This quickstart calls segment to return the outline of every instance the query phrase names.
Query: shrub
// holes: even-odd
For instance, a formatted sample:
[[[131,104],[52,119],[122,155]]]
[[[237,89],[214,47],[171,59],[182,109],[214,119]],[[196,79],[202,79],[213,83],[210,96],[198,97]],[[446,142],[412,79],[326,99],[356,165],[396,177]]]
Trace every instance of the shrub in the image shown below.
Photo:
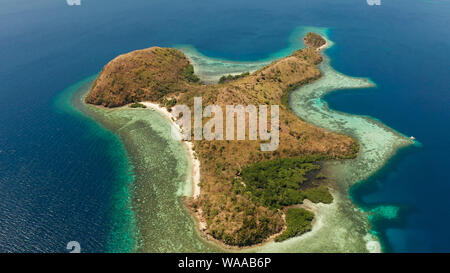
[[[317,203],[321,202],[327,204],[334,202],[333,201],[333,197],[325,186],[322,185],[317,187],[306,190],[305,193],[306,198],[315,203]]]
[[[301,203],[307,195],[301,188],[304,182],[308,180],[306,174],[312,171],[320,169],[320,165],[313,163],[321,157],[315,156],[303,156],[294,158],[285,158],[262,162],[255,163],[242,169],[242,178],[246,186],[246,190],[250,192],[252,196],[262,205],[271,209],[279,209],[285,206]],[[312,191],[309,193],[315,200],[318,199],[328,201],[329,197],[323,192],[326,188],[316,191]]]
[[[251,73],[247,72],[245,72],[238,75],[230,75],[230,74],[226,76],[225,75],[220,78],[219,81],[220,84],[228,82],[242,78],[249,75]]]
[[[301,208],[289,208],[286,213],[286,217],[287,229],[281,234],[275,238],[275,242],[280,242],[293,237],[298,236],[311,230],[312,226],[312,221],[314,217],[313,213]]]
[[[187,81],[192,82],[199,82],[200,80],[197,75],[194,74],[194,69],[192,65],[190,63],[186,68],[184,72],[184,76]]]
[[[145,108],[147,107],[143,104],[136,102],[132,104],[129,106],[132,108]]]

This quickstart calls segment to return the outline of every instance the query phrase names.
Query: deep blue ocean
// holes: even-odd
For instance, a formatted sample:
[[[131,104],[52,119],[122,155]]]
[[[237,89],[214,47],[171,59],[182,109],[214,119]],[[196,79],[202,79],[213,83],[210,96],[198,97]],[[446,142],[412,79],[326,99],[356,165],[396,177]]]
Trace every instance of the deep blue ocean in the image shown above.
[[[336,43],[328,52],[333,68],[347,75],[368,77],[377,84],[376,88],[335,92],[325,96],[330,107],[345,112],[368,115],[405,134],[415,136],[423,146],[403,149],[375,177],[351,189],[351,196],[360,207],[368,209],[380,205],[394,205],[401,208],[397,219],[373,219],[373,229],[381,239],[385,250],[395,252],[450,252],[450,158],[450,87],[450,0],[381,0],[381,6],[369,6],[365,0],[289,0],[285,1],[247,0],[212,1],[208,0],[138,0],[130,1],[108,0],[81,0],[82,6],[68,6],[65,0],[0,0],[0,252],[65,252],[67,241],[78,240],[86,253],[108,251],[108,237],[117,221],[114,217],[115,195],[120,188],[124,167],[121,143],[111,133],[94,131],[92,121],[62,113],[55,106],[55,98],[67,87],[99,72],[106,63],[119,54],[156,45],[192,44],[205,55],[235,60],[255,60],[262,59],[287,46],[290,33],[298,26],[330,27],[330,39]]]

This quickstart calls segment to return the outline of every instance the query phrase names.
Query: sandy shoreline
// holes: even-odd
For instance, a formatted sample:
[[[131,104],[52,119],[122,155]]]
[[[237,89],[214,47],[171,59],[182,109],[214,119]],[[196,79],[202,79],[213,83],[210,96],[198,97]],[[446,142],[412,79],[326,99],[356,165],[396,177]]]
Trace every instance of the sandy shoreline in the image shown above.
[[[235,247],[227,245],[209,236],[206,231],[206,223],[201,214],[201,208],[196,211],[189,208],[189,202],[187,207],[182,206],[183,211],[177,209],[180,206],[173,206],[174,200],[167,198],[168,196],[176,198],[177,202],[179,201],[180,191],[183,190],[184,195],[198,199],[201,192],[200,185],[200,164],[194,151],[192,142],[185,141],[181,149],[177,148],[176,152],[184,157],[186,156],[180,152],[189,152],[188,164],[190,169],[187,173],[183,171],[183,189],[177,186],[175,192],[169,192],[165,189],[154,188],[156,196],[152,196],[155,201],[170,207],[167,213],[166,211],[149,214],[154,218],[145,218],[149,215],[146,211],[145,217],[139,216],[145,225],[142,229],[147,231],[146,235],[151,236],[150,243],[145,249],[151,251],[167,249],[179,251],[178,245],[168,245],[166,237],[161,237],[160,233],[164,230],[173,230],[174,226],[169,226],[175,218],[184,220],[185,213],[189,210],[191,218],[182,223],[189,229],[188,234],[175,232],[168,232],[165,236],[173,236],[174,242],[180,238],[184,240],[187,236],[193,243],[189,245],[188,251],[202,251],[206,249],[216,251],[263,252],[320,252],[324,251],[331,252],[345,251],[364,252],[380,252],[382,251],[378,238],[370,233],[364,234],[360,234],[360,230],[368,230],[366,225],[367,217],[364,217],[364,222],[360,220],[359,214],[364,214],[349,200],[348,196],[340,193],[335,186],[329,185],[332,190],[332,194],[335,199],[332,204],[313,204],[306,200],[303,205],[299,206],[314,212],[315,216],[312,225],[312,230],[300,236],[295,237],[280,243],[274,242],[273,237],[268,238],[262,243],[245,247]],[[152,124],[144,110],[139,110],[135,111],[127,105],[117,108],[123,108],[123,112],[119,109],[115,110],[101,106],[96,106],[90,105],[93,109],[106,110],[106,119],[101,118],[103,124],[110,124],[123,126],[128,124],[122,121],[136,121],[131,117],[137,116],[147,122],[146,124]],[[181,132],[172,114],[164,107],[152,102],[140,102],[148,108],[161,114],[160,118],[156,118],[155,128],[165,137],[167,136],[166,131],[170,130],[164,121],[169,120],[172,128],[176,128],[176,131]],[[344,82],[343,86],[351,88],[360,88],[369,87],[365,85],[359,86],[356,77],[354,82],[346,83],[351,77],[339,74],[335,77],[329,77],[326,71],[323,78],[327,78],[326,82],[333,80],[339,80]],[[326,39],[326,43],[317,49],[324,57],[324,62],[328,64],[321,67],[326,69],[329,65],[324,51],[333,45],[333,42],[320,35]],[[341,85],[332,82],[328,84],[317,85],[326,92],[332,92],[328,89],[337,90],[342,89]],[[326,168],[331,170],[329,177],[335,177],[330,174],[335,173],[336,166],[347,165],[340,162],[334,162]],[[353,184],[354,174],[344,181],[334,181],[345,186],[349,184]],[[142,151],[149,153],[154,153],[151,149],[144,150],[142,146],[138,145],[135,148],[139,150],[138,157]],[[320,124],[327,129],[326,123],[309,121],[313,124]],[[131,137],[127,134],[128,130],[122,130],[126,133],[121,132],[119,136]],[[373,158],[380,162],[381,157],[385,154],[381,154]],[[339,131],[343,128],[333,127],[329,127],[333,130]],[[372,146],[368,146],[367,151],[375,151]],[[366,139],[363,131],[359,137]],[[159,154],[155,154],[151,159],[157,159]],[[141,166],[146,172],[146,162]],[[84,99],[80,97],[80,104],[84,104]],[[154,219],[155,214],[159,217],[158,222]],[[310,117],[309,112],[305,112],[304,116]],[[135,145],[136,139],[132,139],[131,144]],[[181,168],[186,169],[186,165],[184,162]],[[393,130],[386,126],[386,131],[391,131]],[[353,127],[345,127],[344,130],[349,130]],[[341,212],[344,207],[350,210]],[[162,195],[164,200],[157,199]],[[103,116],[103,111],[97,114]],[[156,209],[160,209],[158,206],[152,206]],[[341,113],[333,111],[335,115]],[[183,200],[192,200],[191,198],[187,198]],[[317,97],[315,92],[313,98]],[[377,127],[382,126],[382,124],[378,124]],[[164,202],[169,199],[171,202]],[[154,235],[158,230],[159,234]],[[90,78],[91,82],[95,78]],[[177,221],[178,226],[181,221]],[[90,90],[85,89],[86,93]],[[321,110],[318,115],[323,112]],[[354,168],[358,168],[357,164]],[[347,175],[343,171],[342,174]]]
[[[325,44],[324,44],[321,46],[317,48],[316,47],[316,51],[320,52],[321,51],[324,49],[326,49],[331,46],[331,45],[328,39],[325,37],[319,34],[320,37],[324,40],[325,40]]]
[[[191,174],[192,196],[195,200],[200,196],[200,162],[197,158],[193,149],[193,143],[189,141],[182,141],[187,149],[188,151],[191,167]],[[151,102],[139,102],[144,105],[148,108],[153,109],[157,111],[167,118],[170,122],[172,127],[176,129],[181,139],[182,130],[180,126],[175,122],[176,118],[164,107],[162,107],[155,103]]]
[[[214,238],[205,232],[207,225],[205,220],[202,215],[201,209],[199,209],[191,214],[195,219],[197,229],[204,238],[215,243],[225,249],[233,251],[234,250],[248,250],[255,249],[255,247],[260,247],[270,242],[273,242],[275,238],[286,230],[287,225],[284,225],[281,231],[270,236],[260,243],[243,247],[228,245]],[[192,196],[195,200],[200,196],[200,162],[197,158],[193,149],[193,143],[189,141],[182,141],[186,146],[189,156],[191,167],[192,165],[191,174]],[[328,205],[325,204],[315,204],[306,199],[304,204],[296,205],[302,207],[316,214],[312,223],[312,230],[297,237],[301,237],[307,234],[311,235],[321,228],[323,225],[323,217],[320,213],[319,207]],[[176,122],[176,119],[174,115],[168,111],[166,107],[162,107],[155,103],[147,101],[139,102],[147,107],[157,111],[167,118],[175,129],[181,139],[182,129]],[[323,37],[326,43],[315,50],[319,52],[326,49],[331,45],[325,37]]]
[[[195,219],[196,225],[201,236],[208,240],[213,242],[224,249],[231,250],[240,250],[251,249],[255,247],[259,247],[265,244],[274,240],[277,236],[281,234],[286,230],[287,226],[285,225],[280,232],[274,234],[267,238],[263,242],[256,244],[252,245],[243,247],[228,245],[214,238],[210,235],[205,232],[207,225],[205,219],[203,218],[201,209],[195,212],[193,210],[191,214]],[[193,143],[190,141],[182,141],[187,149],[189,155],[189,159],[191,167],[191,178],[192,192],[191,196],[195,199],[199,197],[201,189],[200,188],[200,162],[197,158],[193,149]],[[182,132],[182,128],[176,123],[176,119],[174,115],[168,111],[166,107],[162,107],[155,103],[147,101],[139,102],[144,105],[148,108],[157,111],[170,121],[172,128],[174,128],[179,135],[177,137],[181,137]],[[125,106],[129,108],[129,105]],[[283,219],[285,216],[283,214]],[[316,222],[314,220],[313,224]]]
[[[381,253],[382,251],[381,245],[379,241],[377,240],[373,240],[372,236],[368,233],[366,236],[367,239],[366,248],[370,253]],[[310,204],[308,205],[312,206],[312,211],[316,214],[315,221],[317,217],[317,222],[313,223],[313,231],[314,229],[314,224],[316,224],[316,230],[320,228],[323,224],[323,216],[318,213],[317,204],[312,204],[314,203],[309,202]],[[320,36],[325,40],[325,44],[316,49],[319,53],[323,50],[325,50],[331,46],[331,45],[326,37]]]
[[[186,145],[188,150],[189,156],[192,166],[192,176],[191,181],[193,190],[192,195],[193,198],[196,199],[200,196],[200,162],[197,158],[193,149],[193,143],[189,141],[183,141]],[[172,126],[176,128],[181,136],[182,132],[181,127],[176,123],[176,119],[173,114],[168,111],[167,108],[159,106],[159,105],[152,102],[140,102],[149,108],[153,109],[163,114],[166,118],[170,120]],[[321,46],[316,49],[319,52],[331,46],[329,42],[326,37],[320,36],[327,42]],[[204,223],[200,225],[203,226]],[[190,60],[192,62],[194,61]]]
[[[320,51],[329,47],[329,44],[327,40],[323,37],[325,39],[326,43],[325,44],[321,46],[316,49],[318,51]]]
[[[195,219],[197,230],[200,234],[203,237],[209,241],[214,243],[225,250],[258,251],[258,249],[269,243],[269,245],[275,244],[273,239],[284,231],[286,227],[286,224],[280,233],[271,236],[259,244],[243,247],[239,247],[227,245],[220,241],[215,239],[205,232],[207,226],[205,220],[202,216],[201,209],[191,214]],[[326,218],[330,216],[327,212],[337,208],[336,199],[331,205],[319,204],[314,204],[305,199],[305,203],[299,206],[311,211],[315,214],[314,220],[312,223],[312,230],[300,236],[297,236],[296,240],[300,240],[314,237],[317,233],[325,227],[326,222]],[[201,193],[200,184],[200,163],[193,149],[193,143],[189,141],[183,141],[188,151],[191,169],[191,176],[190,178],[192,190],[191,195],[194,199],[198,199]],[[143,105],[160,113],[170,121],[171,125],[181,136],[182,130],[176,122],[175,116],[164,107],[152,102],[141,102]],[[381,247],[379,241],[371,238],[367,238],[365,247],[368,252],[381,252]],[[334,44],[322,36],[327,43],[315,49],[321,53]]]
[[[185,141],[181,140],[181,141],[187,150],[189,156],[189,160],[191,168],[191,174],[190,178],[192,191],[191,195],[194,200],[198,199],[201,191],[200,186],[200,162],[197,157],[193,148],[193,143],[190,141]],[[199,234],[207,240],[211,241],[222,247],[226,249],[230,249],[233,247],[229,247],[221,242],[217,240],[205,232],[207,228],[207,224],[205,220],[202,215],[202,210],[199,208],[196,212],[188,208],[192,217],[193,217]],[[182,133],[182,128],[176,123],[176,119],[174,115],[168,111],[166,107],[162,107],[157,104],[152,102],[147,101],[145,102],[139,102],[142,104],[151,109],[157,111],[169,120],[172,127],[178,135],[177,134],[177,138],[181,139]]]

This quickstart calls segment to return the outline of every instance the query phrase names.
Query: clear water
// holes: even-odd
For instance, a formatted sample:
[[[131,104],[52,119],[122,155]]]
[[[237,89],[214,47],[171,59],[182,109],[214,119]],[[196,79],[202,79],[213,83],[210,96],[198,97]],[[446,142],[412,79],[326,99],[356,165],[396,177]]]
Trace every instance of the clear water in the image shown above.
[[[78,240],[84,251],[128,251],[138,244],[132,236],[135,216],[127,213],[134,202],[129,199],[134,192],[126,186],[137,182],[130,178],[135,171],[127,160],[123,139],[99,126],[91,120],[55,106],[55,99],[69,86],[99,72],[104,64],[119,54],[132,50],[157,45],[161,46],[190,45],[203,55],[213,60],[230,60],[234,63],[265,62],[274,54],[290,47],[289,37],[298,26],[314,26],[329,29],[328,36],[336,43],[328,52],[332,68],[347,75],[371,78],[376,88],[344,90],[327,94],[324,98],[329,108],[348,113],[370,116],[407,135],[414,135],[422,145],[404,148],[366,181],[350,189],[352,199],[363,211],[376,213],[371,218],[372,232],[380,238],[386,251],[400,252],[431,251],[450,251],[449,177],[447,171],[450,133],[447,125],[450,120],[448,86],[450,54],[449,35],[450,3],[446,1],[382,1],[382,6],[374,7],[361,0],[337,1],[326,0],[310,1],[287,0],[282,2],[268,1],[151,1],[137,0],[132,2],[99,0],[95,1],[84,0],[81,7],[68,7],[64,1],[2,1],[0,13],[0,83],[0,246],[0,251],[63,252],[68,241]],[[360,225],[344,223],[358,238],[369,229],[362,212],[346,199],[349,208],[355,208],[355,219]],[[326,251],[341,247],[344,240],[337,239]],[[356,239],[348,245],[363,245],[362,239]],[[289,244],[296,245],[296,238],[283,249],[290,250]],[[188,249],[207,249],[202,246]],[[181,249],[174,245],[171,250]]]
[[[190,194],[190,167],[186,147],[171,137],[171,126],[166,117],[151,109],[135,109],[131,108],[109,109],[99,108],[84,104],[83,99],[90,87],[92,80],[87,79],[89,84],[82,86],[72,93],[72,107],[93,118],[106,129],[112,131],[123,142],[132,166],[132,171],[129,175],[133,181],[127,185],[128,192],[121,192],[121,199],[129,201],[129,206],[117,211],[115,215],[129,215],[130,217],[123,222],[133,224],[133,229],[119,230],[113,237],[119,234],[123,236],[127,235],[133,243],[131,251],[160,252],[199,252],[212,251],[217,248],[207,242],[200,237],[194,222],[183,203],[183,197]],[[125,251],[117,243],[114,251]],[[113,242],[118,240],[111,238]]]

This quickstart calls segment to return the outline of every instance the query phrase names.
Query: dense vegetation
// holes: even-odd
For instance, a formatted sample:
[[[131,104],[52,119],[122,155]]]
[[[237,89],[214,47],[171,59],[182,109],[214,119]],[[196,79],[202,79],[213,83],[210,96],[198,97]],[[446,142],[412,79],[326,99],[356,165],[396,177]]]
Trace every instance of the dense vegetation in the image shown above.
[[[314,217],[313,213],[310,212],[304,209],[298,208],[288,208],[286,213],[286,217],[287,229],[280,235],[275,238],[275,241],[279,242],[287,239],[293,237],[298,236],[311,230],[312,228],[312,221]]]
[[[192,65],[190,64],[188,65],[187,65],[185,70],[184,72],[184,76],[187,81],[192,82],[199,82],[200,80],[198,76],[194,74],[194,69]]]
[[[285,206],[302,203],[305,198],[311,199],[315,203],[319,202],[328,203],[332,202],[332,197],[325,186],[305,188],[304,183],[313,180],[313,178],[308,178],[309,173],[320,169],[320,165],[315,162],[321,157],[315,156],[302,156],[294,158],[282,158],[271,161],[259,162],[243,168],[242,173],[242,178],[246,186],[246,191],[250,192],[253,198],[262,205],[271,209],[279,209]]]
[[[176,104],[183,104],[193,108],[193,97],[202,96],[204,105],[215,104],[222,108],[224,113],[226,105],[259,105],[263,104],[280,105],[280,123],[279,148],[272,152],[261,152],[260,147],[261,141],[247,140],[238,141],[204,140],[193,140],[194,150],[200,162],[201,182],[201,195],[197,198],[187,198],[187,203],[205,224],[203,232],[227,244],[241,246],[260,243],[272,235],[280,232],[285,224],[282,213],[287,205],[302,203],[306,197],[314,202],[332,202],[332,197],[324,185],[326,181],[323,175],[319,175],[319,160],[354,157],[359,149],[354,139],[347,136],[319,128],[300,119],[291,111],[287,103],[288,94],[295,88],[320,78],[321,73],[316,65],[322,61],[322,56],[315,48],[309,47],[295,51],[291,55],[276,61],[250,74],[246,73],[235,76],[225,76],[221,84],[201,84],[194,72],[194,68],[183,53],[175,49],[153,47],[148,49],[135,51],[119,56],[106,65],[95,82],[86,99],[87,103],[112,107],[120,106],[141,101],[151,101],[169,109]]]
[[[314,203],[319,203],[319,202],[323,203],[328,204],[333,202],[333,198],[326,186],[322,185],[320,185],[320,186],[312,188],[309,189],[304,192],[306,198],[313,202]]]
[[[328,189],[324,184],[325,176],[319,172],[321,167],[317,161],[328,158],[325,156],[313,155],[290,158],[283,158],[255,163],[242,168],[241,177],[233,181],[233,187],[236,192],[240,194],[248,194],[258,203],[265,207],[278,212],[285,207],[297,204],[301,204],[306,198],[315,203],[331,203],[333,198]],[[291,237],[299,235],[310,230],[314,214],[303,209],[298,209],[288,208],[286,214],[287,230],[281,235],[277,237],[276,241],[281,241]],[[260,227],[265,228],[260,223]]]
[[[226,76],[225,75],[220,78],[218,82],[220,84],[226,83],[231,81],[236,80],[240,78],[242,78],[249,75],[251,73],[247,72],[242,73],[237,75],[230,75],[230,74]]]

